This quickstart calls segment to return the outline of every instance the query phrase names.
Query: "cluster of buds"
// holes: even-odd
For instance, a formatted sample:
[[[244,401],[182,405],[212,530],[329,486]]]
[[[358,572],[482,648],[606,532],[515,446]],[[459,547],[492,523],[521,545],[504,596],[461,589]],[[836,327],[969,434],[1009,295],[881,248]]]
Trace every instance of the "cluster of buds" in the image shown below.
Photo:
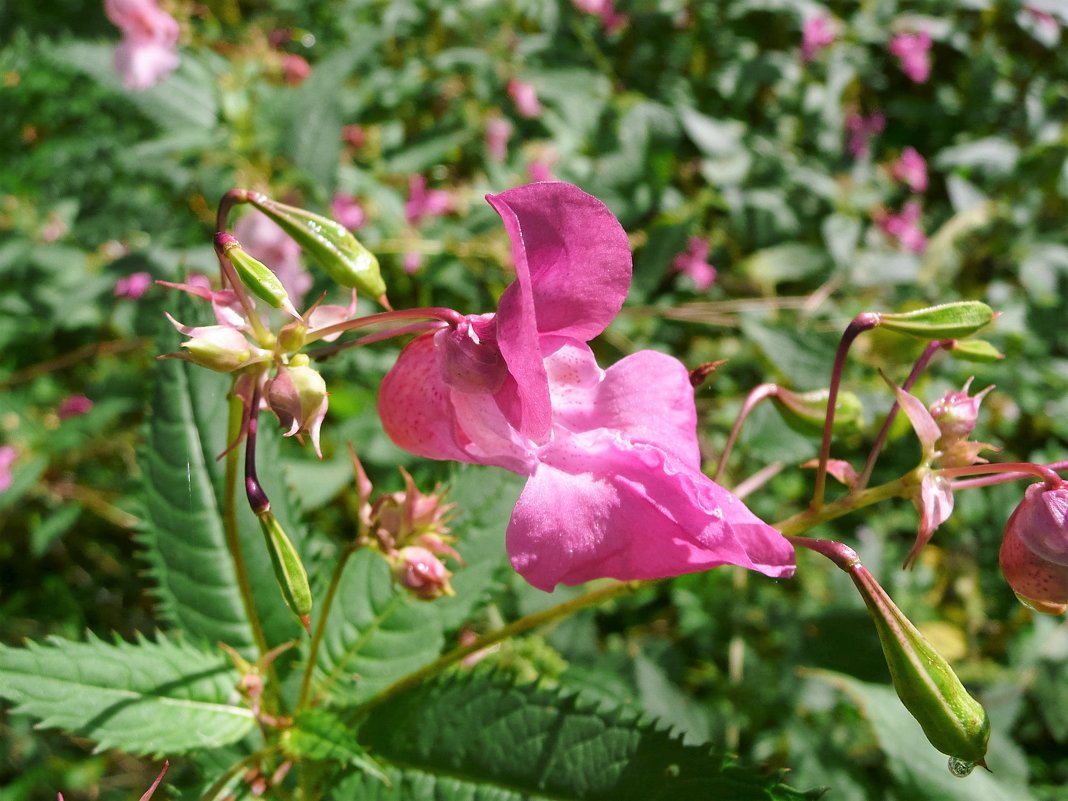
[[[393,580],[423,601],[454,594],[449,582],[452,574],[442,559],[449,558],[462,565],[463,561],[451,544],[456,540],[449,535],[448,521],[454,506],[444,501],[444,492],[439,485],[429,494],[422,493],[415,485],[413,478],[404,468],[399,468],[405,483],[405,490],[382,495],[371,503],[372,486],[357,457],[352,453],[353,464],[359,501],[360,539],[382,553],[390,567]]]

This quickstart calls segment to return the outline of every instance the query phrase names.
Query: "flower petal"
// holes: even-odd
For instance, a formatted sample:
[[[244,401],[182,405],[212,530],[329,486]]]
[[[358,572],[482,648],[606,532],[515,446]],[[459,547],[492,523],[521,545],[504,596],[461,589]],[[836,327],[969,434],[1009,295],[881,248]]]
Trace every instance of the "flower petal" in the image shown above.
[[[507,543],[513,566],[534,586],[550,592],[557,583],[576,584],[605,576],[623,580],[660,578],[708,569],[725,564],[735,564],[776,577],[789,577],[794,571],[793,547],[780,533],[757,518],[741,501],[700,473],[651,445],[627,443],[603,431],[563,439],[542,451],[542,461],[521,495],[508,528]]]

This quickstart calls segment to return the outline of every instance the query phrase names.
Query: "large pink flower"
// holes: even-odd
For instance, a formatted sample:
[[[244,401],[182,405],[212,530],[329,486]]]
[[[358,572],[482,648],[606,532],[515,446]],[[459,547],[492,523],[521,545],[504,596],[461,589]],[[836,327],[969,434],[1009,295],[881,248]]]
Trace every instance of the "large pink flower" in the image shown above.
[[[486,198],[501,216],[511,241],[517,279],[504,291],[495,314],[465,316],[460,323],[421,336],[408,345],[382,383],[379,409],[386,431],[398,445],[425,457],[499,466],[530,477],[509,523],[507,545],[514,567],[534,586],[551,591],[557,583],[576,584],[599,577],[647,580],[735,563],[777,577],[793,574],[793,550],[788,541],[700,471],[693,392],[685,366],[669,356],[650,351],[637,352],[604,372],[586,343],[603,331],[624,302],[632,273],[626,234],[604,204],[571,185],[541,182]]]

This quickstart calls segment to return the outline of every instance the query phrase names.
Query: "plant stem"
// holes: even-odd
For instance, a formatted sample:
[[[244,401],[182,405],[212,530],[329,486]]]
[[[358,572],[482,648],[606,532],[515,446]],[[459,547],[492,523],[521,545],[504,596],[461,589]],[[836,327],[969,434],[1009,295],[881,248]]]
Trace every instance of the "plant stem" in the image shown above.
[[[330,335],[343,333],[348,331],[400,320],[425,320],[429,318],[442,321],[453,326],[458,325],[464,318],[460,313],[448,308],[435,307],[398,310],[383,312],[339,323],[310,331],[306,335],[305,342],[310,343]]]
[[[851,512],[894,497],[908,497],[916,481],[915,470],[895,480],[875,487],[852,491],[845,496],[818,508],[809,508],[772,525],[787,537],[796,536],[820,524],[845,515]]]
[[[339,586],[341,576],[349,558],[357,549],[355,545],[349,545],[345,549],[338,560],[330,579],[326,594],[317,619],[317,624],[313,633],[302,679],[297,709],[303,708],[308,701],[318,652],[321,644],[329,614]]]
[[[811,507],[816,511],[823,505],[826,483],[827,465],[830,453],[831,438],[837,397],[845,360],[852,343],[861,333],[879,325],[879,317],[876,313],[865,312],[856,316],[850,323],[843,334],[836,352],[828,394],[827,407],[813,497]]]
[[[1005,472],[988,474],[977,478],[966,479],[952,482],[950,487],[954,490],[965,489],[992,485],[1031,477],[1034,473],[1028,472],[1011,472]],[[1068,461],[1061,461],[1044,465],[1043,467],[1056,472],[1068,470]]]
[[[643,586],[651,585],[653,581],[630,581],[613,583],[590,591],[554,606],[526,616],[480,638],[477,642],[455,648],[424,667],[408,675],[386,688],[360,709],[359,718],[363,717],[372,709],[399,694],[429,679],[468,656],[509,638],[567,616],[586,607],[593,606],[614,598],[633,593]]]
[[[1037,477],[1045,481],[1051,488],[1064,482],[1055,470],[1043,465],[1023,462],[1015,463],[993,463],[944,468],[937,471],[942,476],[948,478],[995,474],[1020,474]]]
[[[750,391],[743,403],[724,446],[712,480],[718,482],[726,466],[728,458],[740,432],[742,425],[749,414],[758,403],[770,397],[774,397],[780,388],[776,385],[768,383],[760,385]]]

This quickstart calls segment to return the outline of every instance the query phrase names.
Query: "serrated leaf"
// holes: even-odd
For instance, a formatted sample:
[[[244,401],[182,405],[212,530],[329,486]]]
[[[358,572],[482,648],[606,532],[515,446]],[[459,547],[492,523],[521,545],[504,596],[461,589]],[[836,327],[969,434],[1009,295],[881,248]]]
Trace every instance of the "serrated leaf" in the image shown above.
[[[980,301],[959,301],[902,313],[879,313],[879,325],[884,329],[924,339],[935,339],[965,337],[971,335],[991,322],[994,318],[994,314],[990,307]]]
[[[378,759],[398,769],[391,788],[380,788],[373,794],[348,796],[413,801],[437,799],[498,799],[502,801],[529,799],[639,801],[689,801],[703,797],[739,801],[790,801],[818,797],[818,793],[801,793],[752,768],[734,765],[705,746],[690,746],[629,710],[603,708],[577,695],[531,685],[515,685],[503,678],[476,672],[424,685],[396,697],[371,710],[360,729],[359,738]]]
[[[378,554],[366,549],[353,553],[343,571],[322,640],[315,676],[319,694],[327,696],[340,705],[353,705],[370,698],[374,693],[436,658],[440,653],[444,644],[443,628],[433,603],[416,601],[407,592],[393,584],[385,560]],[[313,612],[313,627],[317,625],[318,609]]]
[[[140,460],[144,476],[145,530],[140,538],[156,584],[154,593],[164,618],[195,640],[226,643],[250,659],[255,656],[255,642],[245,612],[223,525],[225,462],[215,458],[226,446],[227,393],[230,379],[177,359],[159,362],[148,435]],[[299,637],[300,627],[279,593],[259,524],[249,509],[239,485],[237,500],[239,538],[256,606],[269,646]],[[281,461],[277,456],[279,436],[269,420],[259,428],[258,451],[259,477],[271,500],[272,509],[306,561],[308,541],[286,487]],[[161,351],[175,345],[163,339]]]
[[[281,746],[288,757],[299,760],[331,761],[356,768],[384,782],[388,781],[381,769],[367,754],[365,750],[351,735],[351,728],[333,713],[323,709],[311,709],[299,715],[291,728],[285,732]]]
[[[31,643],[20,649],[0,645],[0,695],[16,703],[14,711],[37,718],[42,726],[61,729],[91,739],[101,748],[117,748],[140,755],[171,755],[195,749],[217,747],[243,738],[256,723],[251,710],[228,703],[239,677],[223,656],[202,651],[185,642],[169,640],[107,643],[92,636],[84,643],[51,638],[45,644]]]

